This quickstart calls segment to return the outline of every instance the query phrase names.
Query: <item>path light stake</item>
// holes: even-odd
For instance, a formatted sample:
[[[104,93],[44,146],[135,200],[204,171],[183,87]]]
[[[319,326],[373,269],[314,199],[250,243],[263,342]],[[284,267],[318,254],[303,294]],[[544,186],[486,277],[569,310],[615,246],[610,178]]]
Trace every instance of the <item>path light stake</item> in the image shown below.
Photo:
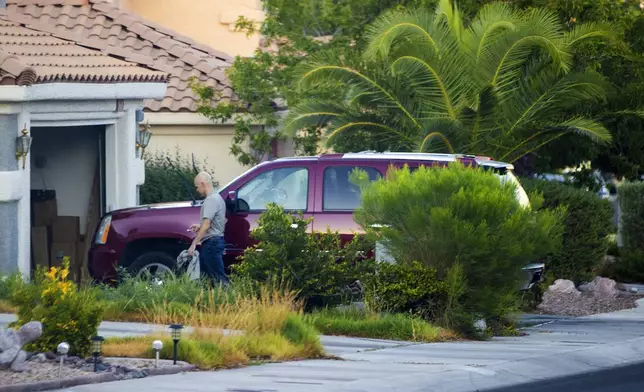
[[[177,351],[178,343],[180,339],[181,335],[181,331],[184,327],[180,324],[173,324],[169,326],[171,330],[172,339],[174,343],[173,364],[176,365],[177,361]]]
[[[153,349],[155,352],[155,368],[158,368],[158,366],[160,351],[163,347],[163,342],[159,340],[155,340],[152,344]]]
[[[69,350],[69,346],[70,345],[65,342],[61,343],[57,346],[57,351],[60,355],[60,360],[58,372],[58,378],[61,378],[62,373],[62,369],[64,361],[64,359],[66,356]]]
[[[98,358],[101,352],[101,348],[104,341],[104,338],[101,336],[95,336],[91,338],[92,342],[92,349],[94,360],[94,372],[98,372],[97,371]]]

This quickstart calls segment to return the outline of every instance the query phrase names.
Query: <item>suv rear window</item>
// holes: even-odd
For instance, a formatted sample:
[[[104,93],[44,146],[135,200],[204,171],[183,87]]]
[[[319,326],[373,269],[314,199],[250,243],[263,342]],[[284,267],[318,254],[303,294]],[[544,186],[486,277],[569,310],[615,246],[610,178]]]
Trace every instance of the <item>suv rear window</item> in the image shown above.
[[[350,176],[354,169],[359,169],[364,171],[368,174],[370,181],[375,181],[381,178],[382,174],[376,169],[372,167],[348,166],[332,166],[325,169],[323,180],[323,211],[353,211],[360,205],[361,199],[360,189],[350,181]]]

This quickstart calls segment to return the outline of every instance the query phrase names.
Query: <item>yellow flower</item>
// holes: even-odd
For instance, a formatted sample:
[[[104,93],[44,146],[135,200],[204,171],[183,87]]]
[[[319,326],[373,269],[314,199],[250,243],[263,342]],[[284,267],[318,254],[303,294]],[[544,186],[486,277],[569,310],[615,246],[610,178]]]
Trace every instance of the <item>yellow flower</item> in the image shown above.
[[[66,279],[69,273],[69,271],[66,267],[64,270],[63,268],[60,272],[61,279],[64,280]]]

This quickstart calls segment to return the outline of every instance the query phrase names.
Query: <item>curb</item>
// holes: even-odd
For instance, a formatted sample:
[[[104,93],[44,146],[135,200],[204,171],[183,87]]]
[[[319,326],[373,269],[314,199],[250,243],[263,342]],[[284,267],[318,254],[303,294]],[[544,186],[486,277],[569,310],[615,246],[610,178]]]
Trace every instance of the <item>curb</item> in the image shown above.
[[[117,377],[114,373],[99,374],[75,377],[74,378],[50,380],[38,382],[17,384],[0,386],[0,392],[31,392],[61,389],[82,385],[121,381],[121,378]],[[164,368],[148,368],[139,370],[146,373],[147,377],[152,376],[171,375],[195,370],[197,366],[191,365],[181,365],[179,366]]]

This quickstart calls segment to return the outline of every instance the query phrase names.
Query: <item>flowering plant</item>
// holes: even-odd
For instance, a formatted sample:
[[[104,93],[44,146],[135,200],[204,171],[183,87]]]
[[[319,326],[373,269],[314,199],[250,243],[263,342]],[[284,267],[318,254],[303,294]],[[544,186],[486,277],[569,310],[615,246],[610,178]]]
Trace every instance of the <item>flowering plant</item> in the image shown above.
[[[11,295],[12,303],[18,307],[18,320],[13,324],[17,326],[22,325],[30,321],[40,321],[43,325],[43,332],[40,338],[31,344],[28,350],[41,352],[54,351],[59,343],[66,342],[70,345],[70,353],[82,356],[89,354],[91,347],[90,337],[96,335],[104,310],[103,305],[98,301],[96,289],[92,288],[78,288],[74,282],[67,280],[69,273],[69,258],[64,257],[62,267],[52,267],[47,270],[39,268],[36,272],[33,282],[16,281],[13,286]]]

